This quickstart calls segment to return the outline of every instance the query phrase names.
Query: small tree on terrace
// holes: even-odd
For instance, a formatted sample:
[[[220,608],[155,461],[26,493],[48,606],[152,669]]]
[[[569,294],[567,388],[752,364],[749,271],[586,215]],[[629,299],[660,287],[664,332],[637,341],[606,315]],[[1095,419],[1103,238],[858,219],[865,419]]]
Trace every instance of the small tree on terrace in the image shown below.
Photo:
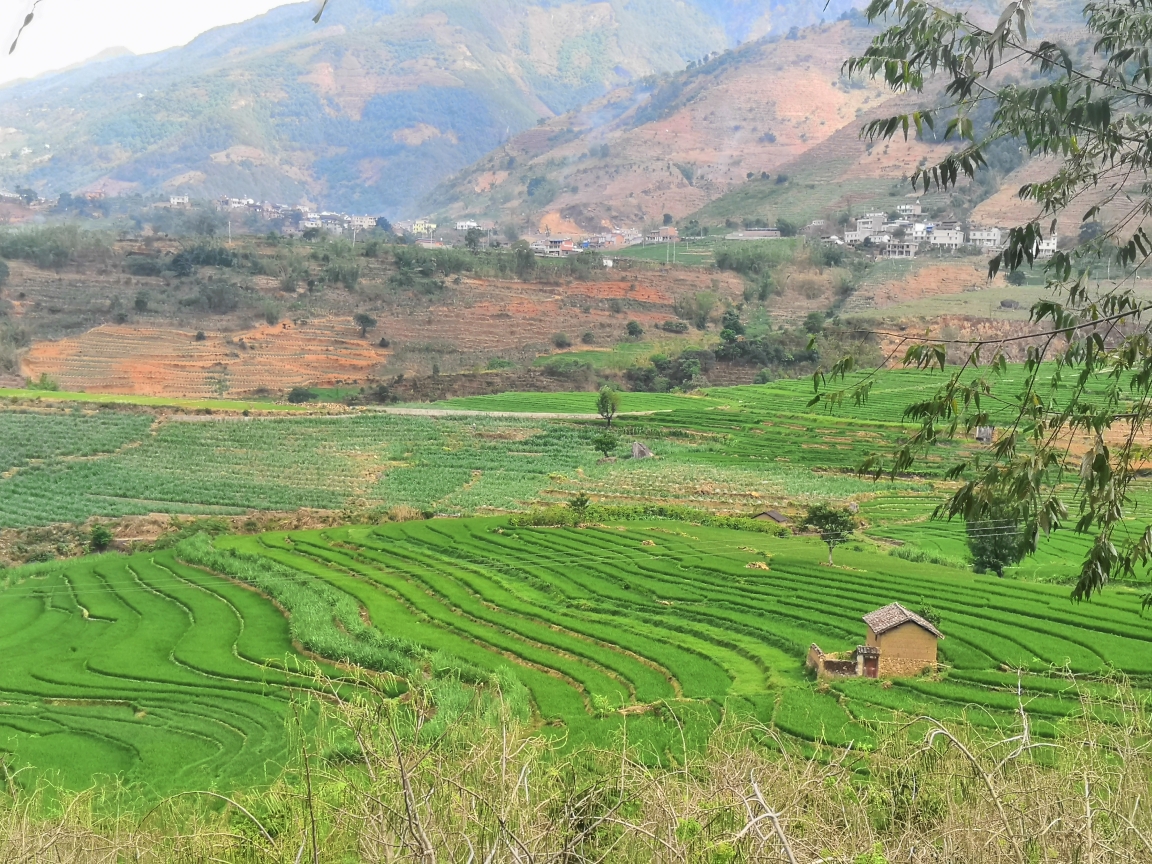
[[[1022,560],[1024,553],[1019,523],[1001,511],[992,511],[989,519],[967,521],[966,526],[967,543],[973,558],[974,570],[978,573],[994,572],[998,577],[1002,577],[1005,567],[1016,565]]]
[[[828,565],[833,565],[833,552],[835,547],[847,541],[855,530],[857,526],[856,521],[851,512],[846,509],[834,508],[824,504],[818,504],[809,509],[803,526],[812,528],[819,533],[822,540],[828,546],[829,554]]]
[[[592,440],[592,446],[601,453],[606,460],[612,453],[616,451],[619,442],[617,436],[611,432],[605,431],[596,436]]]
[[[471,228],[466,232],[465,239],[465,246],[474,254],[479,254],[481,243],[486,233],[477,228]]]
[[[367,313],[361,312],[354,315],[354,322],[361,330],[362,338],[366,337],[368,330],[375,328],[378,323],[376,319]]]
[[[600,389],[598,396],[597,409],[599,415],[606,420],[607,428],[611,428],[612,421],[619,409],[620,405],[620,396],[619,392],[609,386],[605,386]]]

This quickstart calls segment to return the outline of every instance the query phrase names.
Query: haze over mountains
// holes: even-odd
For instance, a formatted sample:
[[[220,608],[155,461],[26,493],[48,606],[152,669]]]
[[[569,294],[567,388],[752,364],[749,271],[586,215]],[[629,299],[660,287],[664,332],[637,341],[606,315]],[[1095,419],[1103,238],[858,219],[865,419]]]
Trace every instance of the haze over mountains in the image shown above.
[[[672,72],[745,41],[835,18],[854,4],[849,0],[782,2],[775,0],[612,0],[597,2],[536,0],[335,0],[319,27],[311,24],[309,3],[282,7],[249,22],[210,31],[182,48],[143,57],[119,56],[0,90],[0,185],[27,185],[46,195],[102,188],[107,194],[171,192],[196,196],[236,195],[398,216],[413,215],[421,201],[437,184],[536,124],[587,104],[620,87],[632,87],[639,100],[649,95],[635,84],[647,76]]]

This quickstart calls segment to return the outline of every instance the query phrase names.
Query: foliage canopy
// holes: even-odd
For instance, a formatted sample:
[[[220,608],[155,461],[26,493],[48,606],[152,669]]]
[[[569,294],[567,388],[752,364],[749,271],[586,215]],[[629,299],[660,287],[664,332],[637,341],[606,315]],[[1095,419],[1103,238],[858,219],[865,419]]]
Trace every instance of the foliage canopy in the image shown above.
[[[1141,469],[1152,410],[1152,305],[1135,293],[1131,279],[1152,253],[1144,222],[1152,213],[1152,150],[1146,143],[1152,139],[1152,0],[1093,0],[1083,6],[1088,48],[1033,36],[1031,0],[1012,0],[994,25],[984,26],[972,13],[947,10],[923,0],[873,0],[865,13],[870,20],[888,19],[890,25],[844,67],[848,74],[880,78],[895,91],[940,104],[873,121],[862,130],[868,141],[930,132],[958,144],[952,153],[915,171],[911,182],[924,190],[952,191],[966,178],[981,177],[995,148],[1011,141],[1033,158],[1055,162],[1050,177],[1021,186],[1018,197],[1035,205],[1035,217],[1010,229],[1005,250],[991,259],[989,273],[1015,272],[1040,260],[1040,242],[1055,233],[1057,217],[1071,215],[1083,225],[1095,225],[1046,261],[1047,292],[1031,309],[1032,334],[986,341],[919,340],[898,334],[893,357],[902,351],[904,365],[950,372],[933,397],[909,406],[904,416],[920,427],[890,458],[870,458],[863,468],[878,474],[908,472],[929,447],[991,424],[996,411],[1006,431],[989,451],[955,465],[949,476],[964,483],[937,514],[976,523],[1007,517],[1021,527],[1016,536],[1020,554],[1035,552],[1040,537],[1066,526],[1093,538],[1072,597],[1086,600],[1117,576],[1133,576],[1152,561],[1152,528],[1131,532],[1125,523],[1134,510],[1133,485]],[[1006,372],[1009,348],[1026,345],[1025,377],[1008,403],[991,395],[994,380]],[[871,384],[869,377],[836,391],[818,373],[816,402],[866,401]],[[1106,260],[1119,268],[1119,278],[1100,280],[1097,268]],[[832,369],[831,380],[855,368],[848,357]],[[987,124],[975,122],[976,111],[991,112]]]

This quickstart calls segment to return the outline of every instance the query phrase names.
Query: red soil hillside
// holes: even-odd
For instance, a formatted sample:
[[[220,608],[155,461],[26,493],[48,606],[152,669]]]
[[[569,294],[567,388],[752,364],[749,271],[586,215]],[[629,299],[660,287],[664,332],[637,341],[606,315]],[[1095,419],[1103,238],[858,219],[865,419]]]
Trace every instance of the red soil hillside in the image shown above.
[[[673,305],[679,297],[710,291],[717,299],[717,316],[725,303],[739,302],[745,284],[737,276],[696,268],[640,269],[600,280],[535,283],[465,277],[430,302],[420,303],[399,295],[388,302],[366,300],[374,286],[362,283],[356,296],[333,290],[331,302],[308,318],[271,325],[213,325],[205,317],[194,325],[148,316],[147,323],[105,324],[64,339],[36,341],[22,358],[22,374],[36,379],[44,373],[71,390],[197,397],[249,393],[262,389],[277,393],[302,385],[326,387],[356,385],[399,375],[426,376],[435,364],[446,374],[483,367],[496,356],[524,365],[555,351],[552,339],[561,332],[583,350],[583,334],[591,334],[592,346],[608,347],[626,338],[626,323],[635,319],[648,331],[674,316]],[[379,323],[364,338],[352,319],[353,308],[341,305],[358,297]],[[669,339],[688,343],[690,336],[674,336]],[[197,326],[206,334],[202,341],[196,340]],[[378,346],[382,336],[389,340],[387,349]]]
[[[436,190],[429,205],[448,217],[472,215],[535,229],[544,221],[571,223],[588,230],[615,224],[641,224],[669,212],[679,219],[746,181],[748,174],[771,173],[846,127],[856,127],[859,116],[887,98],[879,85],[850,82],[840,76],[843,61],[866,44],[869,32],[844,22],[802,31],[798,38],[755,42],[672,78],[651,92],[642,85],[622,89],[578,111],[559,117],[521,135]],[[542,177],[556,195],[547,201],[526,194],[529,181]]]

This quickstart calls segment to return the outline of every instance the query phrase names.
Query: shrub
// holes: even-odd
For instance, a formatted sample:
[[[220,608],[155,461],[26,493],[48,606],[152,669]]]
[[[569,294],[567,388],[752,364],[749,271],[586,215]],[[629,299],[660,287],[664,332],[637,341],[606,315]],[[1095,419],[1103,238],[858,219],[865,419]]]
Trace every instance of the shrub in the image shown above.
[[[150,296],[148,292],[143,290],[137,292],[134,301],[134,308],[139,313],[144,313],[149,310]]]
[[[498,357],[493,357],[487,362],[486,367],[488,370],[493,371],[515,368],[517,364],[512,361]]]
[[[684,321],[668,320],[659,325],[659,329],[669,333],[680,334],[688,333],[689,327],[688,323]]]
[[[590,345],[595,344],[596,338],[594,331],[587,331],[581,335],[581,341],[583,344]]]
[[[303,404],[314,400],[317,398],[315,393],[306,387],[297,386],[292,388],[287,395],[287,401],[291,404]]]
[[[594,449],[602,453],[605,458],[609,457],[619,446],[619,441],[617,436],[609,432],[605,431],[594,437],[591,442]]]
[[[1027,276],[1023,271],[1018,269],[1008,274],[1006,280],[1010,285],[1017,286],[1021,286],[1025,284]]]
[[[631,338],[638,338],[643,335],[644,331],[641,325],[633,320],[627,323],[626,328],[627,335]]]
[[[106,550],[111,544],[114,538],[112,532],[106,527],[102,525],[96,525],[91,529],[90,536],[89,545],[92,551],[99,552]]]
[[[557,333],[552,336],[551,341],[554,346],[558,349],[565,349],[571,347],[571,342],[568,336],[563,333]]]
[[[10,270],[6,262],[0,260],[0,287],[3,287],[8,281],[10,274]]]
[[[52,392],[59,391],[59,383],[47,375],[47,373],[42,373],[38,379],[34,380],[30,378],[26,380],[26,388],[32,390]]]
[[[378,341],[378,346],[385,349],[390,347],[390,342],[388,338],[383,337]]]
[[[224,314],[234,311],[240,304],[240,292],[236,285],[226,282],[217,281],[201,285],[196,299],[199,304],[209,311],[216,314]]]
[[[892,549],[889,553],[892,556],[915,563],[927,563],[950,568],[968,570],[968,565],[962,561],[912,545],[906,545]]]
[[[206,341],[206,336],[204,331],[197,331],[194,337],[194,341],[201,342]]]
[[[354,261],[338,260],[329,262],[324,271],[324,280],[330,284],[341,283],[347,291],[355,291],[361,275],[360,265]]]
[[[141,277],[157,277],[161,275],[165,268],[163,261],[159,257],[143,256],[129,256],[125,262],[125,268],[131,275]]]
[[[277,303],[270,301],[266,301],[263,305],[262,313],[265,320],[269,325],[274,325],[280,322],[282,315],[282,311]]]
[[[17,229],[0,233],[0,257],[12,260],[26,260],[43,269],[57,269],[73,261],[83,251],[110,251],[110,244],[104,236],[93,232],[84,232],[73,225]]]
[[[179,276],[188,276],[193,274],[198,267],[205,266],[213,266],[227,268],[233,268],[240,263],[239,257],[229,249],[215,242],[203,242],[187,247],[175,255],[170,263],[170,268]]]

